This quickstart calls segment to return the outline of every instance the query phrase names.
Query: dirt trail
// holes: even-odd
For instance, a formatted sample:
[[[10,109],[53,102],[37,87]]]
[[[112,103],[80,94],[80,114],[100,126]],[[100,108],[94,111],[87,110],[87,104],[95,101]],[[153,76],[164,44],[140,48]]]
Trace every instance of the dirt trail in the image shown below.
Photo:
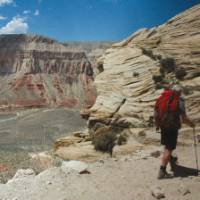
[[[177,177],[171,179],[157,180],[157,175],[160,161],[160,157],[156,158],[149,154],[154,151],[162,148],[158,147],[151,147],[145,150],[139,151],[131,155],[116,157],[118,158],[110,158],[93,163],[88,164],[88,169],[92,174],[79,174],[76,172],[66,173],[60,167],[48,169],[36,176],[34,175],[30,175],[23,178],[14,179],[5,184],[0,185],[0,199],[13,200],[81,200],[89,200],[93,199],[98,200],[139,200],[152,200],[156,198],[151,195],[152,187],[160,186],[164,192],[166,200],[200,200],[200,195],[199,191],[200,187],[200,177],[191,176],[194,171],[185,168],[196,168],[193,154],[193,150],[191,146],[179,146],[177,150],[177,154],[179,157],[179,164]],[[200,152],[200,148],[198,146],[198,152]],[[185,173],[180,173],[183,169]]]

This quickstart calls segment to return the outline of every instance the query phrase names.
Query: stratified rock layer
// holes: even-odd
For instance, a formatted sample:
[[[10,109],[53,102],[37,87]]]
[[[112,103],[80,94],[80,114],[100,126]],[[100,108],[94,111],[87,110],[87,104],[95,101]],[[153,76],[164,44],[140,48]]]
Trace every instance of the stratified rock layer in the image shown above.
[[[127,39],[119,43],[113,45],[105,54],[103,58],[103,67],[102,72],[96,77],[95,82],[98,94],[96,102],[93,107],[89,110],[89,128],[94,127],[97,122],[126,128],[135,127],[146,127],[151,126],[155,100],[161,92],[163,86],[179,81],[184,87],[188,113],[196,122],[200,122],[200,32],[200,4],[174,17],[164,24],[160,26],[150,29],[143,29],[137,32]]]
[[[84,106],[88,107],[92,105],[95,99],[95,94],[93,86],[93,69],[84,52],[70,51],[63,45],[53,40],[41,36],[27,35],[0,35],[0,42],[0,104],[1,108],[31,107],[54,106],[65,106],[69,107]]]

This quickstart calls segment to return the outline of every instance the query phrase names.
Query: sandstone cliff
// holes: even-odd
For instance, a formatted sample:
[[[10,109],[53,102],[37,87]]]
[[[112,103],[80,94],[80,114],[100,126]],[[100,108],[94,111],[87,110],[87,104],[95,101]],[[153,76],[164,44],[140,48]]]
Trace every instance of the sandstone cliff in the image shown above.
[[[119,43],[113,45],[112,48],[108,49],[103,57],[102,72],[96,77],[95,82],[97,90],[97,97],[96,102],[93,107],[89,110],[89,128],[98,128],[100,124],[104,124],[126,128],[148,127],[152,125],[153,108],[156,99],[161,92],[163,88],[175,82],[180,82],[184,87],[184,92],[187,105],[188,115],[192,117],[196,122],[200,122],[200,31],[200,4],[176,16],[168,21],[164,24],[151,29],[142,29],[135,33],[127,39]]]
[[[58,106],[68,106],[66,107],[84,106],[88,107],[92,105],[95,99],[95,92],[92,84],[93,82],[93,69],[84,52],[78,51],[70,51],[62,44],[54,40],[40,36],[32,35],[23,35],[0,35],[0,102],[1,108],[24,107]]]
[[[113,42],[104,41],[96,42],[77,42],[73,41],[75,42],[65,42],[64,44],[66,48],[70,50],[68,51],[78,51],[85,52],[87,57],[92,65],[93,66],[94,76],[96,76],[99,72],[98,66],[99,66],[98,62],[101,56],[105,53],[106,49],[110,48],[113,43]]]

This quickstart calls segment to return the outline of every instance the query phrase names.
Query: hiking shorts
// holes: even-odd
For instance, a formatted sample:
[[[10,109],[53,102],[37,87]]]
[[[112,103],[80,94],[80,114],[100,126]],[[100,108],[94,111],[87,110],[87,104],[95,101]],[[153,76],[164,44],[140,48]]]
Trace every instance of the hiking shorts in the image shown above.
[[[161,129],[161,144],[165,146],[166,149],[171,150],[172,150],[176,149],[178,134],[178,129]]]

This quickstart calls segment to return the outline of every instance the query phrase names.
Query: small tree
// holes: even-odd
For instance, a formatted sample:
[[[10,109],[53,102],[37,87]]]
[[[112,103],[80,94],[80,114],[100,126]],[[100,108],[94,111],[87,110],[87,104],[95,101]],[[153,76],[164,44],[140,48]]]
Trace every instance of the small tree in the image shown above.
[[[115,143],[117,139],[116,134],[111,131],[109,132],[105,132],[100,135],[96,136],[94,136],[93,141],[93,145],[94,143],[95,150],[104,152],[108,152],[112,157],[113,148],[115,145]]]

